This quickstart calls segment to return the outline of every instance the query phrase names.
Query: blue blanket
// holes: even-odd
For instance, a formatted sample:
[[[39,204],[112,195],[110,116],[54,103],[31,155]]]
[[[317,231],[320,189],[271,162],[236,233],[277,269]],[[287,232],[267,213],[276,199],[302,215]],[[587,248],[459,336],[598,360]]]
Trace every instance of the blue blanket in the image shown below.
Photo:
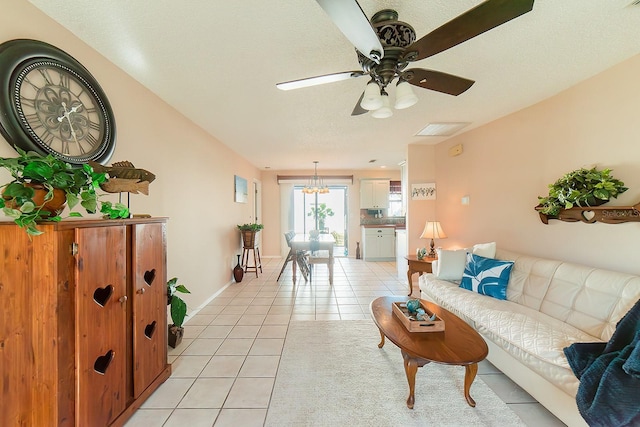
[[[563,349],[569,364],[580,383],[576,397],[577,406],[581,414],[590,426],[640,426],[640,299],[632,308],[618,323],[615,331],[608,343],[575,343]]]

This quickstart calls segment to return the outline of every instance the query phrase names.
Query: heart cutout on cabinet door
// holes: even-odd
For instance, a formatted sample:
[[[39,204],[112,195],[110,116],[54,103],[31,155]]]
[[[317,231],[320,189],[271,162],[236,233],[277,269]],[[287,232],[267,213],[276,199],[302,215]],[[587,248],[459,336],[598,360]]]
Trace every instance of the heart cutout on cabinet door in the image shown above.
[[[595,212],[593,211],[582,211],[582,216],[589,222],[591,222],[595,216]]]
[[[96,303],[101,306],[104,307],[112,295],[114,288],[112,285],[108,285],[102,288],[98,288],[94,291],[93,298]]]
[[[155,279],[156,274],[156,270],[155,269],[151,269],[153,270],[147,271],[144,274],[144,281],[148,284],[150,287]]]
[[[115,354],[113,350],[109,350],[104,356],[99,356],[94,363],[94,371],[104,376],[108,368]]]
[[[145,329],[144,333],[147,338],[151,339],[156,329],[156,321],[151,322],[153,323],[147,325],[145,328]]]

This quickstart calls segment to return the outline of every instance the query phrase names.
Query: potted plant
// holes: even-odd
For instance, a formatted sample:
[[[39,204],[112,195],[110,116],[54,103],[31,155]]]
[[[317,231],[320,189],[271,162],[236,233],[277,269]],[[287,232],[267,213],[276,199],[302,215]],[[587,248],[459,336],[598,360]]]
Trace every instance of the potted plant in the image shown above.
[[[255,245],[255,234],[264,228],[263,224],[253,223],[246,223],[248,224],[237,225],[237,227],[240,231],[242,235],[243,243],[244,248],[253,248]]]
[[[316,207],[311,207],[310,213],[308,212],[307,216],[313,217],[317,219],[317,225],[319,230],[321,231],[325,229],[325,221],[328,216],[334,216],[334,213],[332,209],[327,207],[326,203],[321,203]]]
[[[549,195],[545,197],[538,197],[539,205],[535,208],[541,213],[550,216],[557,216],[561,209],[569,209],[575,206],[583,207],[596,206],[603,204],[627,190],[623,182],[613,177],[610,169],[597,170],[595,167],[590,169],[583,168],[575,170],[564,175],[554,183],[549,185]]]
[[[176,292],[187,293],[191,292],[183,285],[177,283],[178,278],[174,277],[167,282],[167,304],[170,305],[170,311],[172,323],[168,328],[168,343],[173,349],[181,343],[184,333],[183,325],[187,312],[187,305],[181,298],[176,295]]]
[[[70,210],[69,217],[82,217],[81,213],[73,210],[79,204],[89,213],[95,213],[98,208],[99,195],[95,191],[106,178],[105,173],[96,173],[87,163],[77,168],[49,154],[44,157],[34,152],[26,152],[18,148],[19,157],[13,158],[0,158],[0,166],[9,171],[13,180],[1,187],[0,207],[5,215],[12,218],[16,224],[25,229],[30,236],[42,234],[36,224],[40,221],[58,221],[62,219],[60,215],[66,203]],[[100,211],[112,218],[125,218],[129,216],[129,210],[120,203],[102,202]]]
[[[253,223],[249,223],[251,224],[247,224],[237,225],[237,228],[241,231],[252,231],[256,232],[261,230],[264,228],[263,224]]]

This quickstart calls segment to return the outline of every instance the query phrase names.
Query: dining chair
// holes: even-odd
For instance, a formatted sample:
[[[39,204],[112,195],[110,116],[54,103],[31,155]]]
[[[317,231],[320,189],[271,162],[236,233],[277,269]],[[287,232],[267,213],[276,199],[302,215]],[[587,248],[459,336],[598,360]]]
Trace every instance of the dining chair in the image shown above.
[[[315,251],[311,251],[307,257],[308,262],[309,266],[309,280],[311,284],[312,282],[313,272],[314,268],[313,266],[317,264],[326,264],[327,268],[331,269],[331,264],[330,266],[331,261],[328,250],[317,250]],[[329,277],[330,279],[330,284],[333,284],[331,273]]]
[[[289,231],[284,234],[286,242],[290,250],[284,262],[280,272],[277,279],[278,282],[281,276],[289,262],[296,262],[302,275],[306,281],[308,281],[309,267],[306,258],[306,251],[296,251],[291,248],[291,241],[295,235],[295,231]]]

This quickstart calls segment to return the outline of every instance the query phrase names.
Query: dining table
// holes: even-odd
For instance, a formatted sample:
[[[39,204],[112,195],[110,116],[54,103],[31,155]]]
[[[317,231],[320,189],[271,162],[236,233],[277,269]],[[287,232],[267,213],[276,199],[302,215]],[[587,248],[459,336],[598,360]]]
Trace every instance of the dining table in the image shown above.
[[[321,250],[328,251],[329,257],[329,261],[328,265],[329,271],[329,279],[330,283],[333,283],[333,267],[334,259],[333,248],[335,244],[335,239],[331,234],[325,233],[319,234],[317,238],[313,238],[308,234],[297,233],[290,241],[290,246],[292,250],[309,251],[309,252]],[[297,269],[296,262],[292,263],[293,282],[296,283],[296,275]]]

